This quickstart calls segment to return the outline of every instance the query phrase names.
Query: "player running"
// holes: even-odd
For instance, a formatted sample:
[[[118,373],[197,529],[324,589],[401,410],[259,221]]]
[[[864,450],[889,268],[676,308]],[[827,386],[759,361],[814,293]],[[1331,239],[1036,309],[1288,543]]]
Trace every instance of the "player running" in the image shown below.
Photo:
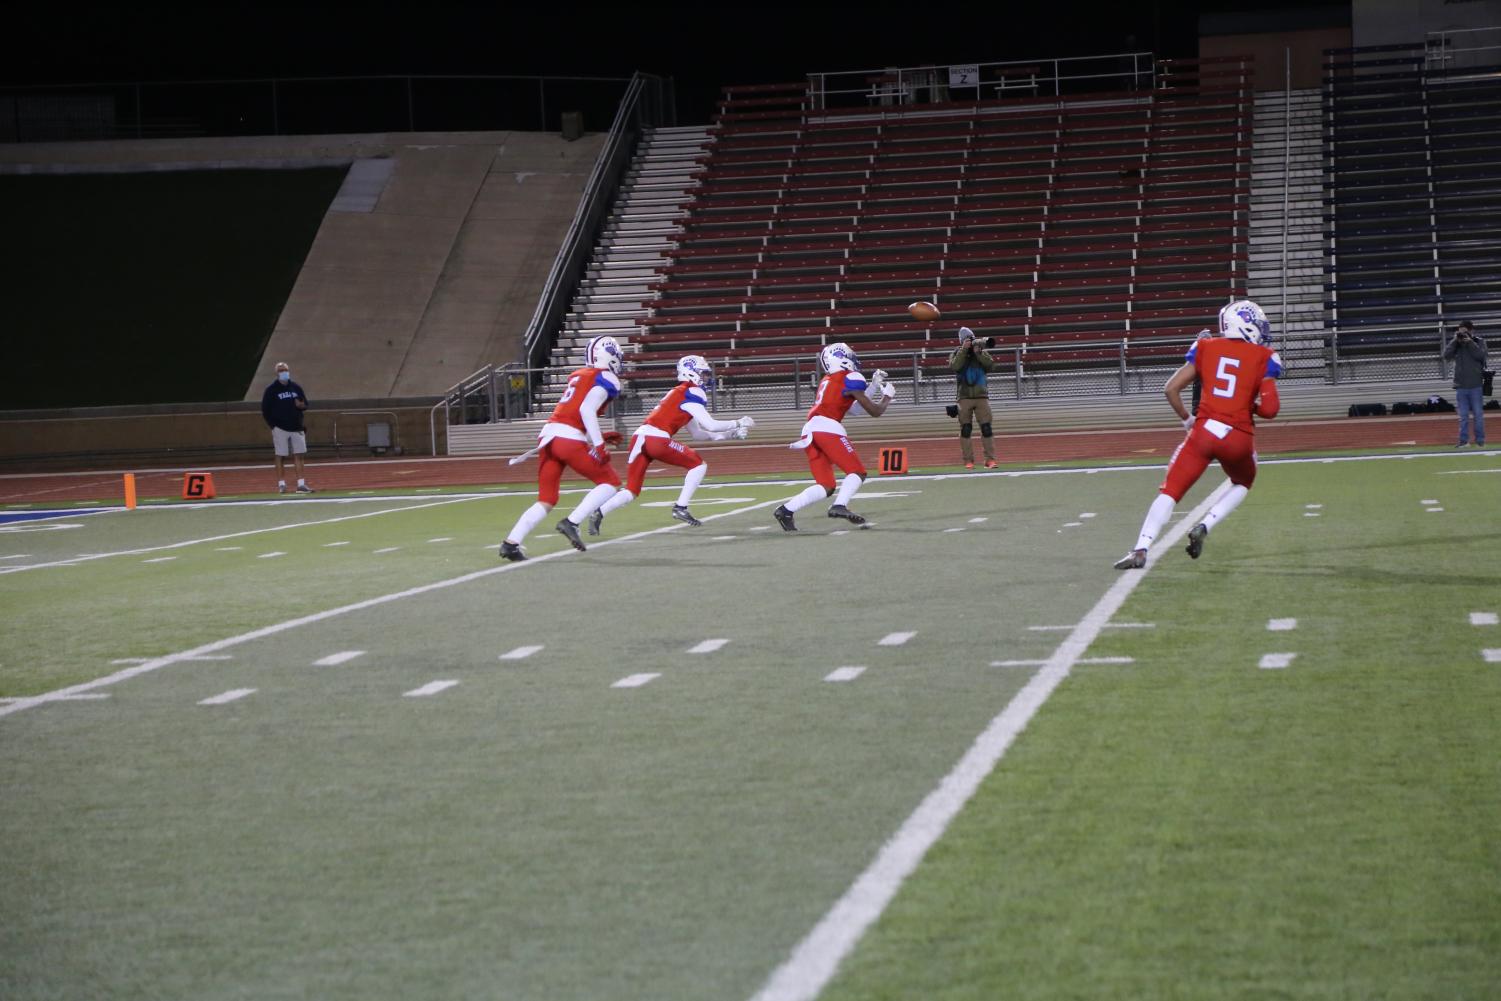
[[[607,437],[599,426],[599,414],[620,392],[621,349],[614,337],[600,336],[590,341],[586,350],[587,365],[571,374],[562,397],[540,433],[536,451],[540,458],[538,500],[522,514],[500,547],[499,557],[513,562],[526,559],[521,543],[558,501],[560,482],[565,465],[595,484],[575,510],[554,526],[578,551],[586,550],[577,530],[620,487],[620,479],[610,464],[610,456],[605,446]],[[619,441],[618,432],[608,435]]]
[[[609,498],[589,520],[589,535],[598,535],[604,517],[634,500],[641,492],[648,467],[653,460],[688,469],[682,488],[671,513],[672,518],[692,526],[702,524],[689,511],[690,500],[707,473],[707,463],[696,451],[673,440],[675,435],[687,425],[696,440],[744,439],[755,422],[747,415],[735,421],[720,420],[710,415],[705,391],[712,388],[712,368],[702,355],[687,355],[677,362],[677,385],[665,395],[634,433],[629,459],[627,485]]]
[[[795,512],[836,492],[832,467],[837,466],[846,474],[827,513],[830,518],[843,518],[858,526],[866,525],[866,518],[850,511],[847,506],[868,474],[848,438],[841,422],[856,401],[874,418],[885,412],[895,394],[895,387],[886,382],[884,371],[876,370],[869,382],[860,374],[858,358],[846,343],[839,342],[825,346],[820,353],[820,361],[826,373],[819,386],[814,404],[802,429],[802,438],[790,447],[805,448],[815,483],[774,510],[774,516],[785,532],[797,531],[794,519]]]
[[[1208,532],[1243,501],[1257,477],[1253,415],[1273,419],[1281,408],[1275,380],[1282,372],[1279,355],[1263,343],[1269,337],[1269,324],[1261,308],[1247,299],[1225,305],[1219,312],[1219,337],[1197,339],[1187,354],[1187,362],[1170,377],[1163,390],[1168,402],[1190,432],[1173,454],[1160,493],[1149,508],[1135,547],[1113,565],[1117,570],[1144,568],[1147,550],[1172,515],[1175,505],[1198,480],[1212,460],[1218,460],[1233,485],[1188,534],[1187,553],[1197,560]],[[1196,417],[1190,417],[1181,400],[1181,392],[1198,376],[1205,386]]]

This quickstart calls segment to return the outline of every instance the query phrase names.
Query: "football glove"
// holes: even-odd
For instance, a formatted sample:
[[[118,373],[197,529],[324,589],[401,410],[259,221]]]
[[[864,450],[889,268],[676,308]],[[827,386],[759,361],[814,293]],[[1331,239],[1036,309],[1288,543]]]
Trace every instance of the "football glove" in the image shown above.
[[[1194,426],[1196,419],[1194,416],[1190,415],[1189,417],[1183,419],[1182,423],[1185,430],[1191,430]]]
[[[593,460],[602,465],[607,465],[609,462],[609,454],[604,444],[592,445],[588,450],[588,454]]]
[[[893,384],[887,383],[883,383],[881,386],[881,394],[887,399],[895,398],[896,390]]]
[[[740,440],[748,439],[749,429],[744,426],[739,426],[730,433],[730,437]]]
[[[615,446],[620,444],[624,440],[622,434],[616,430],[607,431],[602,434],[603,443],[608,446]]]
[[[753,418],[747,415],[739,418],[737,422],[742,429],[749,429],[755,426]]]

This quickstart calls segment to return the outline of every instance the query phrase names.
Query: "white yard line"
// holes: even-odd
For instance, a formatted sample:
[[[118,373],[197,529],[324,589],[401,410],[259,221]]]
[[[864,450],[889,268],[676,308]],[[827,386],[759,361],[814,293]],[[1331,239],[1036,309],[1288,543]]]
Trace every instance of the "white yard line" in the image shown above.
[[[375,550],[374,549],[373,554],[383,554],[397,551],[402,547],[387,547]]]
[[[1116,622],[1108,622],[1103,624],[1103,628],[1120,629],[1149,629],[1156,628],[1156,623]],[[1029,631],[1047,632],[1054,631],[1069,631],[1077,628],[1077,624],[1072,625],[1052,625],[1028,626]]]
[[[311,521],[288,524],[231,533],[162,545],[109,553],[82,555],[68,559],[11,567],[0,568],[0,575],[53,567],[73,565],[89,561],[119,556],[134,556],[253,536],[267,533],[299,528],[318,526],[453,504],[474,498],[465,497],[430,502]]]
[[[323,545],[324,548],[331,548],[345,546],[351,544],[347,541],[335,541]]]
[[[173,561],[178,558],[174,556],[169,556],[165,557],[158,557],[140,561],[144,564],[148,564],[161,563],[171,561]]]
[[[273,551],[257,555],[257,559],[266,559],[275,558],[287,555],[286,551]]]
[[[1072,522],[1064,523],[1062,527],[1081,527],[1083,524],[1083,522],[1076,521]]]
[[[1424,509],[1428,513],[1443,513],[1445,509],[1442,507],[1430,507]]]
[[[1501,648],[1489,648],[1481,651],[1483,657],[1485,661],[1494,663],[1501,662]]]
[[[845,682],[854,680],[866,671],[866,666],[844,666],[836,669],[822,679],[827,682]]]
[[[213,706],[220,705],[235,701],[256,692],[257,689],[250,688],[246,689],[233,689],[212,697],[202,700],[197,704]]]
[[[878,646],[900,646],[905,644],[916,635],[916,631],[905,631],[903,632],[895,632],[888,634],[878,641]]]
[[[1470,624],[1474,626],[1490,626],[1498,624],[1498,614],[1494,612],[1471,612],[1469,616]]]
[[[453,541],[452,537],[438,537],[427,540],[430,543],[443,543]]]
[[[1267,624],[1268,631],[1290,631],[1296,629],[1298,621],[1296,618],[1278,618],[1269,620]]]
[[[78,693],[112,685],[178,663],[344,615],[467,583],[499,574],[518,571],[544,564],[548,561],[574,555],[576,551],[570,547],[532,557],[524,562],[510,563],[387,594],[288,620],[131,666],[104,677],[35,696],[20,699],[9,705],[0,706],[0,717],[65,698]],[[621,537],[592,543],[591,550],[684,529],[685,525],[678,523]],[[705,517],[704,522],[735,516],[780,504],[782,499],[773,499]]]
[[[1075,665],[1126,664],[1134,663],[1134,657],[1117,657],[1080,658],[1075,661]],[[990,667],[1008,667],[1043,666],[1049,662],[1044,660],[1003,660],[991,662]]]
[[[403,693],[404,697],[426,697],[444,691],[459,684],[457,680],[437,680]]]
[[[965,531],[965,527],[953,527],[942,530],[945,535],[946,534],[957,533]]]
[[[499,656],[498,660],[520,660],[525,659],[539,652],[544,649],[544,645],[539,644],[535,645],[526,645],[515,648]]]
[[[340,665],[363,655],[366,651],[354,650],[346,650],[327,655],[314,661],[313,666],[323,667]]]
[[[1257,666],[1262,669],[1284,669],[1290,666],[1297,654],[1288,652],[1268,653],[1263,655]]]
[[[982,517],[973,517],[967,520],[971,524],[981,524],[988,521],[988,517],[980,516]]]
[[[968,751],[883,846],[871,864],[793,950],[789,958],[775,970],[754,997],[754,1001],[813,1001],[869,927],[881,914],[901,886],[1015,740],[1156,562],[1228,491],[1228,481],[1213,491],[1187,519],[1167,531],[1161,544],[1151,550],[1144,570],[1123,572],[1042,667],[976,739]]]
[[[627,676],[613,683],[611,688],[629,688],[640,687],[661,676],[660,672],[656,673],[640,673]]]
[[[701,641],[686,651],[691,654],[705,654],[715,652],[721,649],[731,641],[725,638],[712,638]]]

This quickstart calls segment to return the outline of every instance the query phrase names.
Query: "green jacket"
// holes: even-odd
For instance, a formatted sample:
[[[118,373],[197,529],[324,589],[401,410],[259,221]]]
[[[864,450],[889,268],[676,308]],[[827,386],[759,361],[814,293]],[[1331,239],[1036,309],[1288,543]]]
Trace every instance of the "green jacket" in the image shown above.
[[[956,373],[957,398],[988,398],[988,391],[986,374],[994,369],[995,363],[987,350],[982,347],[980,341],[975,340],[973,350],[964,345],[956,349],[950,359],[950,369]]]

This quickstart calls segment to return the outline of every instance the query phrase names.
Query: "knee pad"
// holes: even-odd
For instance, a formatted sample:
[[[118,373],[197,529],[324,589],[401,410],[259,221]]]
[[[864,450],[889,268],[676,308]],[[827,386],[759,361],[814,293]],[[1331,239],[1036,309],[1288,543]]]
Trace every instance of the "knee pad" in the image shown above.
[[[972,436],[973,425],[970,423],[962,423],[960,426],[960,436],[967,439]]]
[[[980,425],[981,435],[984,437],[993,437],[992,424],[989,422],[982,422]]]

